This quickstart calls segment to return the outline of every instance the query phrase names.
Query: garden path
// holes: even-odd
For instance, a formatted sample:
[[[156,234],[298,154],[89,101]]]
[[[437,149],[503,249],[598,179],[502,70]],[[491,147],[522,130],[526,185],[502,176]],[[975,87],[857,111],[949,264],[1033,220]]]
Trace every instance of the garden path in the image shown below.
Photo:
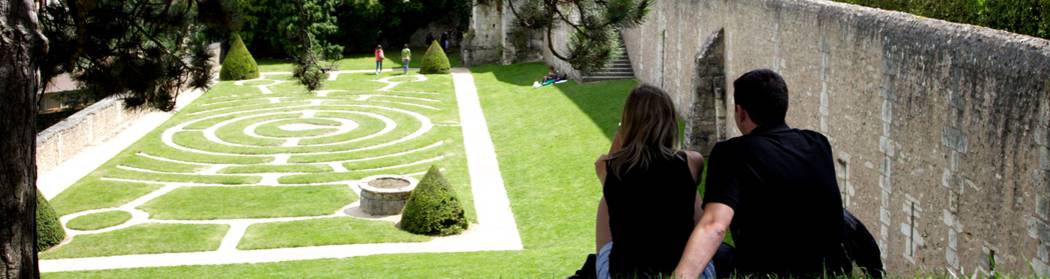
[[[380,254],[454,252],[523,249],[519,234],[504,186],[494,148],[471,74],[466,68],[454,68],[452,74],[472,191],[478,223],[472,225],[470,229],[459,235],[435,238],[427,242],[354,244],[251,250],[240,250],[236,247],[247,227],[259,219],[185,220],[159,220],[164,223],[223,224],[231,226],[217,251],[109,256],[82,258],[48,259],[40,261],[40,272],[49,272],[147,267],[271,262],[331,258],[340,258]],[[99,147],[93,155],[72,162],[65,169],[83,169],[86,173],[72,173],[52,172],[41,176],[46,196],[53,197],[81,177],[100,166],[171,116],[167,114],[144,118],[133,124],[132,128]],[[128,223],[104,230],[113,230],[150,221],[148,214],[136,208],[140,205],[178,187],[169,185],[118,208],[97,209],[63,216],[63,224],[72,218],[90,213],[117,209],[131,212],[133,216]],[[326,217],[322,216],[270,218],[265,221],[282,221]],[[269,86],[288,81],[275,81],[271,84],[255,85],[264,94],[271,92]],[[330,79],[337,79],[339,74],[372,72],[369,70],[331,72]],[[388,83],[380,91],[389,90],[401,82],[379,80]],[[165,135],[165,145],[176,146],[169,135]],[[275,179],[263,177],[259,185],[265,185]],[[316,92],[321,96],[337,90]],[[288,73],[264,73],[264,75],[279,75]],[[192,100],[180,100],[180,104],[187,104]],[[425,80],[425,76],[417,76],[417,80]],[[419,119],[428,125],[430,120]],[[341,214],[347,207],[334,214]],[[370,95],[361,95],[367,99]]]

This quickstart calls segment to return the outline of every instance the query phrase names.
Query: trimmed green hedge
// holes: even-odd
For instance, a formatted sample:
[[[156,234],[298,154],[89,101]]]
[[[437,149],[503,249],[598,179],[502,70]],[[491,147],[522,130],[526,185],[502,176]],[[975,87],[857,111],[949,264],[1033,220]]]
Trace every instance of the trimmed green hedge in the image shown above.
[[[404,209],[400,224],[401,228],[411,233],[429,235],[448,235],[457,234],[467,229],[469,224],[465,216],[464,210],[452,187],[435,166],[432,166],[410,196]]]
[[[977,25],[1023,34],[1050,39],[1050,0],[834,0],[849,3],[884,9],[900,11],[927,17],[962,23]]]
[[[427,50],[423,58],[422,66],[420,70],[420,74],[446,74],[450,73],[450,68],[451,68],[449,60],[444,51],[437,41],[435,40]]]
[[[55,211],[48,202],[42,193],[37,191],[36,225],[37,235],[37,250],[43,251],[60,243],[65,237],[65,232]]]
[[[238,80],[253,79],[259,77],[259,70],[256,62],[244,44],[241,38],[237,33],[232,33],[230,41],[230,48],[224,61],[220,73],[220,80]]]

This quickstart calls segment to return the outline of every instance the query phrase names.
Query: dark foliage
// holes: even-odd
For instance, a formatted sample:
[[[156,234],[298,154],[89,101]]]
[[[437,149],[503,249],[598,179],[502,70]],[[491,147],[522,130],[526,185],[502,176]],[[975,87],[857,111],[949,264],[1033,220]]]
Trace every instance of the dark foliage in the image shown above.
[[[508,6],[515,15],[518,27],[543,32],[547,36],[548,48],[554,56],[571,64],[574,68],[583,72],[592,72],[601,68],[609,61],[615,58],[615,52],[619,39],[618,32],[642,23],[652,4],[651,0],[527,0],[525,1],[507,1]],[[563,54],[555,49],[550,38],[553,29],[562,24],[568,25],[573,31],[568,47],[568,54]]]
[[[284,20],[289,20],[293,23],[287,26],[285,31],[286,37],[291,43],[291,47],[286,47],[286,51],[295,59],[295,68],[293,74],[309,91],[320,89],[323,85],[324,76],[327,71],[334,69],[334,62],[326,67],[321,65],[322,61],[329,59],[337,60],[341,57],[342,47],[334,45],[323,39],[318,39],[334,29],[334,18],[330,13],[334,4],[324,1],[316,2],[308,0],[296,0],[292,2],[302,7],[290,18]]]
[[[82,85],[83,98],[96,100],[111,95],[121,95],[129,107],[147,106],[164,110],[173,109],[176,98],[186,85],[197,88],[205,88],[213,76],[211,54],[207,50],[207,44],[218,39],[213,36],[230,29],[231,21],[226,18],[235,12],[224,8],[229,6],[218,0],[177,1],[173,0],[132,0],[64,1],[49,1],[40,17],[43,32],[50,40],[50,50],[40,63],[42,80],[47,80],[61,73],[71,73]],[[204,7],[221,9],[204,13],[197,12]]]
[[[340,58],[344,47],[334,42],[339,35],[335,9],[346,1],[339,0],[226,0],[234,2],[234,6],[240,10],[241,17],[240,26],[234,30],[239,32],[248,48],[252,50],[256,55],[266,57],[296,57],[298,53],[302,53],[306,51],[298,38],[302,32],[306,32],[318,42],[315,46],[320,55],[333,59]],[[302,25],[301,17],[307,19],[308,25]]]
[[[320,20],[309,31],[319,41],[331,42],[322,48],[324,56],[331,60],[336,50],[351,52],[366,52],[372,50],[377,44],[392,45],[400,45],[406,43],[419,44],[423,42],[410,42],[409,38],[413,32],[433,23],[452,27],[461,33],[468,26],[471,10],[471,0],[439,0],[417,1],[391,0],[324,0],[314,2],[328,10],[322,15],[319,10],[309,11]],[[284,29],[301,10],[309,10],[311,7],[300,7],[295,1],[283,0],[230,0],[235,1],[243,13],[244,27],[239,29],[247,46],[259,57],[282,57],[294,52],[288,52],[289,46],[295,46],[294,40],[289,37],[271,36],[267,34],[284,34]]]

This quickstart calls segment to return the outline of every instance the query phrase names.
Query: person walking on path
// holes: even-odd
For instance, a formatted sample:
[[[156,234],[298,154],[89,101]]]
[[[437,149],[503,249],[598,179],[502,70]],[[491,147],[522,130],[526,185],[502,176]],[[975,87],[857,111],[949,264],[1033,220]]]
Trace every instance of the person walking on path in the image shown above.
[[[401,52],[401,58],[402,62],[403,74],[407,75],[408,70],[411,59],[411,51],[407,43],[406,45],[405,43],[404,47]]]
[[[385,58],[383,50],[381,45],[377,45],[375,52],[376,70],[376,74],[377,76],[381,73],[383,60]]]

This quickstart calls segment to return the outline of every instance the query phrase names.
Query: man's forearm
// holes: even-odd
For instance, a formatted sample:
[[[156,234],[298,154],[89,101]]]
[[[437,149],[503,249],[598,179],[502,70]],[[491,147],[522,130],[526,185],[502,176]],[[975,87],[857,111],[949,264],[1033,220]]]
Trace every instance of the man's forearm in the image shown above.
[[[700,274],[711,260],[724,238],[725,230],[712,225],[705,225],[701,224],[695,228],[692,233],[678,265],[675,271],[676,278],[698,278]]]
[[[711,260],[724,238],[726,229],[728,228],[733,218],[734,210],[730,207],[722,203],[712,202],[704,206],[704,211],[699,223],[694,229],[691,234],[675,272],[676,278],[697,278]]]

